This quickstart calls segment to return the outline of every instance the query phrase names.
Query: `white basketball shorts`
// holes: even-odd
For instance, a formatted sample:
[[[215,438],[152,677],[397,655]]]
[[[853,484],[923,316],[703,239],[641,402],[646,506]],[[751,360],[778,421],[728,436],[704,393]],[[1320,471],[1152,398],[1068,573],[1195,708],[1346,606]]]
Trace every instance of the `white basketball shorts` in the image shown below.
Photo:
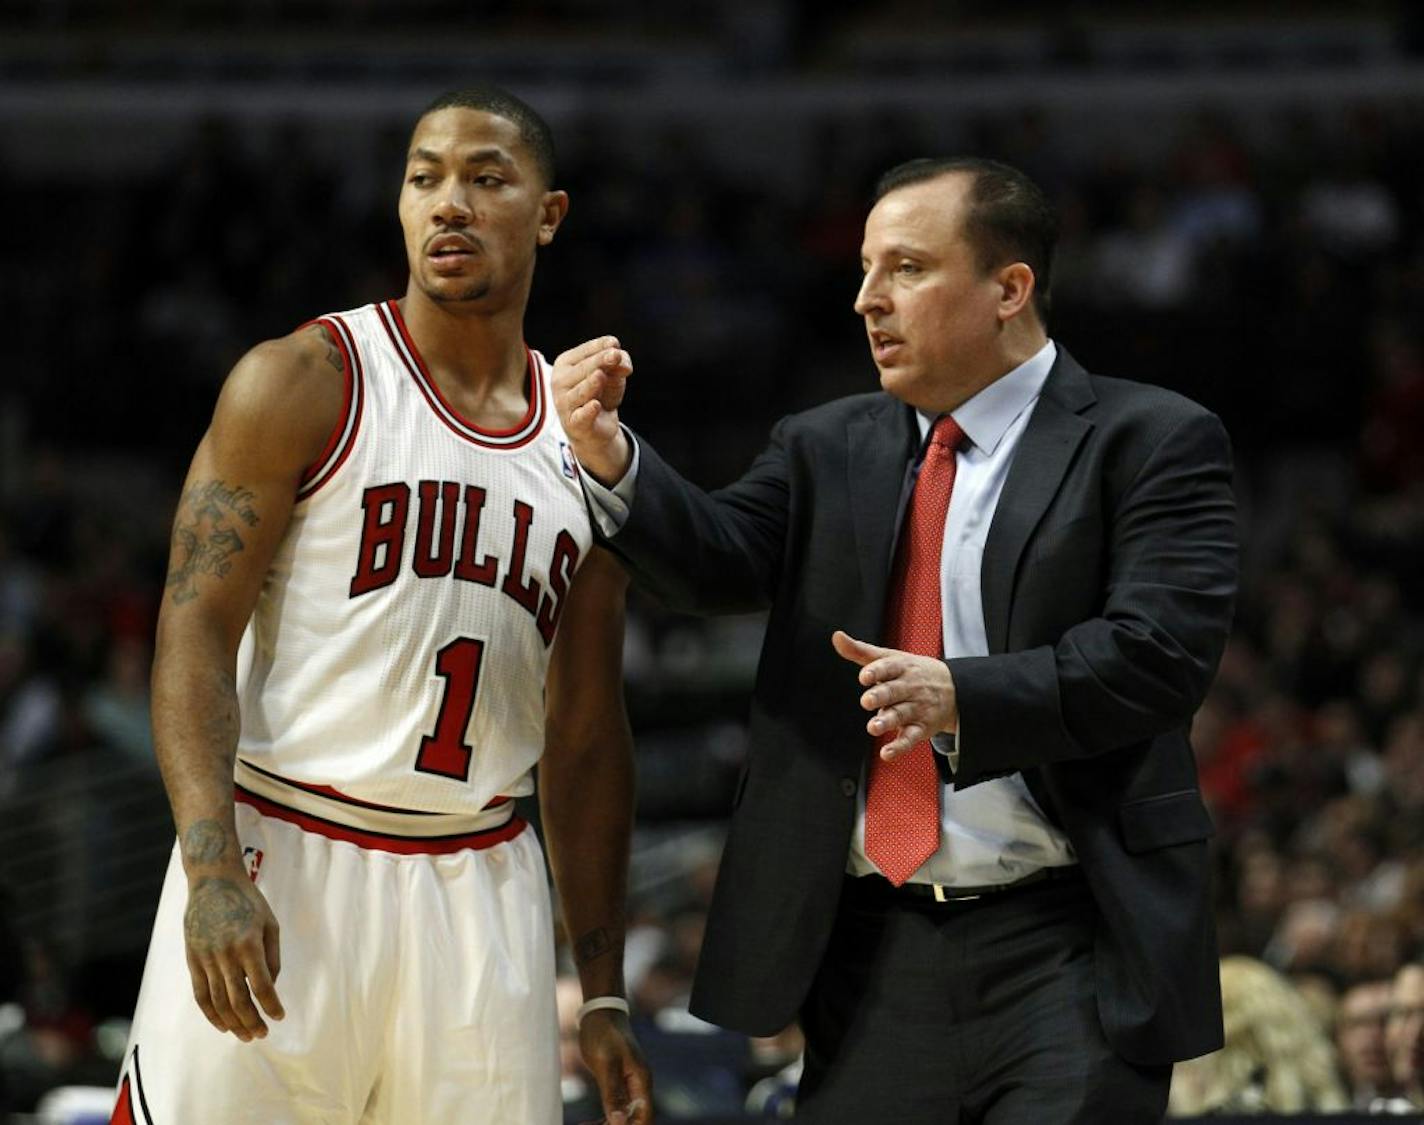
[[[128,1125],[449,1125],[490,1122],[557,1125],[561,1117],[552,922],[543,855],[533,831],[505,805],[470,818],[368,809],[240,767],[236,823],[247,865],[280,923],[281,971],[276,986],[287,1016],[269,1023],[268,1037],[247,1043],[212,1028],[194,1002],[182,938],[188,885],[175,846],[162,894],[112,1121]]]

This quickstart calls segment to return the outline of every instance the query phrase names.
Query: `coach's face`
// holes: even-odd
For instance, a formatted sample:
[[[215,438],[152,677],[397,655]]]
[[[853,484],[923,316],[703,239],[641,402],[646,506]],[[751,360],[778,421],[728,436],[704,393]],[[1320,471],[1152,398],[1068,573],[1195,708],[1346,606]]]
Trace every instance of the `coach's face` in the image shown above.
[[[513,122],[490,113],[466,108],[447,108],[427,114],[417,124],[411,139],[399,208],[411,276],[422,291],[435,302],[476,302],[483,310],[523,301],[532,278],[536,247],[550,242],[569,205],[565,192],[547,190],[536,161]]]
[[[971,179],[966,173],[948,173],[933,179],[893,189],[875,204],[867,219],[862,249],[863,281],[854,308],[864,319],[872,355],[885,390],[921,410],[934,413],[950,410],[1000,373],[1001,328],[1007,308],[1022,308],[1021,296],[1006,303],[1003,271],[983,271],[963,230],[962,216]]]

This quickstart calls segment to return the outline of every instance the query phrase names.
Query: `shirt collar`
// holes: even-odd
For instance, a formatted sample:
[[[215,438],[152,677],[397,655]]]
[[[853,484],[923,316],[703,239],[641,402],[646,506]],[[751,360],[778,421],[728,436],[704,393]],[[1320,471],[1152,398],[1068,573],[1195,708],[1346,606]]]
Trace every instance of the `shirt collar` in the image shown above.
[[[1056,359],[1056,345],[1050,339],[1034,356],[988,385],[950,413],[972,444],[986,455],[992,455],[1001,439],[1018,416],[1037,399]],[[927,435],[936,417],[917,411],[916,416],[921,440]]]

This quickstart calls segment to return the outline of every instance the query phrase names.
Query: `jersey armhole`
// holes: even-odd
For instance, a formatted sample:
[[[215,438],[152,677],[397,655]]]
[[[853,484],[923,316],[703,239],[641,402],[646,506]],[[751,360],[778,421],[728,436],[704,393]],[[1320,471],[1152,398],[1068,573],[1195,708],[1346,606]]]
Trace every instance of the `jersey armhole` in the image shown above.
[[[329,482],[350,455],[359,429],[363,408],[363,378],[358,350],[347,326],[338,316],[326,316],[305,323],[297,330],[315,325],[323,329],[342,355],[344,374],[344,391],[343,408],[336,424],[321,453],[303,472],[300,478],[296,498],[299,503],[308,499]]]

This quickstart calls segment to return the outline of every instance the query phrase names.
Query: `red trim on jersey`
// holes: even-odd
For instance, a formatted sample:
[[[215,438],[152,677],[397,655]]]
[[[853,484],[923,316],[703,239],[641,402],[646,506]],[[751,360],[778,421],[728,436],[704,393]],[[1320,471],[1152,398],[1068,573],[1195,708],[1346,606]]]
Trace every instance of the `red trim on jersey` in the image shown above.
[[[350,796],[329,785],[297,781],[258,766],[242,758],[243,766],[263,776],[287,786],[313,794],[370,810],[413,816],[426,816],[443,815],[426,810],[413,810],[370,802]],[[506,805],[512,798],[505,796],[496,796],[480,810],[486,811]]]
[[[235,801],[249,805],[264,815],[291,823],[304,830],[336,840],[346,841],[367,849],[405,855],[420,854],[449,854],[463,850],[481,850],[514,839],[528,824],[522,817],[515,815],[506,823],[498,827],[475,832],[433,837],[410,837],[358,829],[288,807],[252,792],[239,785],[235,785]]]
[[[340,415],[327,441],[318,456],[304,469],[300,479],[300,485],[304,485],[318,473],[335,451],[347,428],[354,392],[354,376],[350,358],[344,341],[334,327],[319,318],[301,325],[298,331],[310,327],[318,327],[340,352],[343,358],[342,374],[344,386],[343,403]]]
[[[388,315],[379,318],[395,350],[435,414],[452,432],[482,447],[505,450],[519,449],[531,441],[542,431],[545,411],[541,371],[532,351],[525,345],[529,381],[528,408],[523,419],[513,427],[506,429],[487,429],[479,426],[464,417],[447,400],[431,376],[428,368],[412,338],[396,300],[391,299],[382,306]]]
[[[296,498],[299,502],[308,499],[332,479],[349,457],[355,445],[364,410],[364,376],[359,354],[349,328],[339,316],[331,315],[309,323],[318,324],[326,330],[342,354],[345,368],[346,388],[341,419],[321,455],[302,473]],[[340,454],[333,463],[330,459],[346,434]]]
[[[110,1119],[109,1125],[136,1125],[129,1078],[125,1076],[120,1087],[118,1098]]]

